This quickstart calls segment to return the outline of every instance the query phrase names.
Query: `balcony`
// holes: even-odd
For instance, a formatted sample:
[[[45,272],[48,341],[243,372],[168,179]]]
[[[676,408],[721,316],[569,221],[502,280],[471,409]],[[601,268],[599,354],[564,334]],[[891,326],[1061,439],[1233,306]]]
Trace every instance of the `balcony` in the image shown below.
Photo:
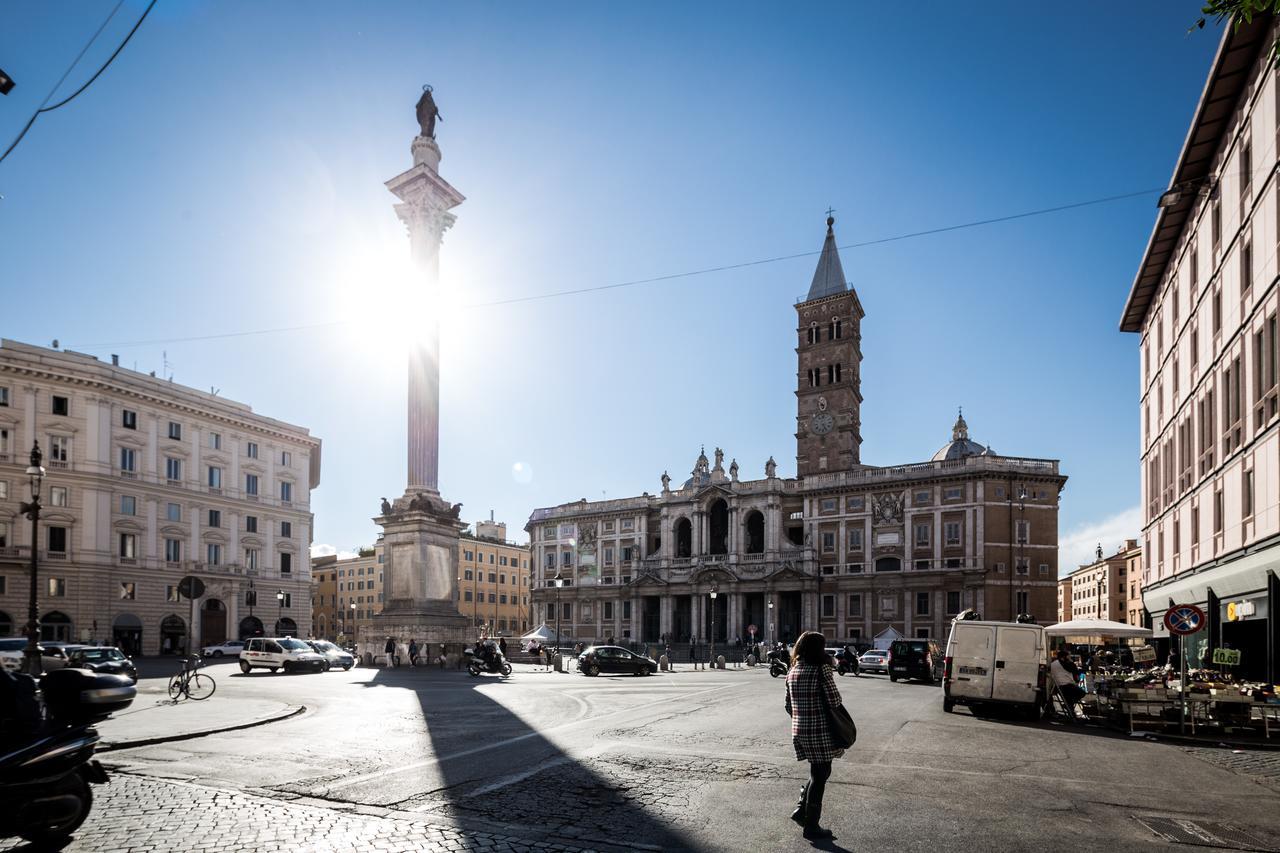
[[[46,465],[51,469],[59,469],[63,470],[71,468],[69,462],[64,460],[55,460],[51,459],[46,461]]]

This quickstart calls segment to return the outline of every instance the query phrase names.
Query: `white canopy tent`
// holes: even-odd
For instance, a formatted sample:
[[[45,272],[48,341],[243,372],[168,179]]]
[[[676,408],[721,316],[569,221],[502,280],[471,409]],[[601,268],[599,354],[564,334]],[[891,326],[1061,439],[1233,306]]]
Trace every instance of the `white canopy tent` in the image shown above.
[[[1076,619],[1044,627],[1046,636],[1057,637],[1083,638],[1089,640],[1107,638],[1119,639],[1140,638],[1149,638],[1154,635],[1151,629],[1108,620],[1096,619]]]
[[[544,623],[534,630],[527,633],[520,638],[521,645],[526,648],[530,642],[535,640],[543,645],[549,644],[556,645],[556,631],[549,627]],[[560,645],[573,643],[572,638],[561,633],[559,643]]]

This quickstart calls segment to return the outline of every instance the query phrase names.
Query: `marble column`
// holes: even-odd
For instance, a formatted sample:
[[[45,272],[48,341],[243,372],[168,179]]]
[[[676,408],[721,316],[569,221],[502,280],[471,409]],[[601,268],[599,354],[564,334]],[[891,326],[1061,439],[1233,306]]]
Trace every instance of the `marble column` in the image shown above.
[[[433,138],[417,136],[411,146],[414,168],[387,182],[387,188],[402,201],[394,207],[397,215],[408,229],[414,266],[421,277],[420,287],[425,290],[423,304],[429,314],[421,319],[423,335],[412,345],[408,365],[407,456],[407,493],[438,492],[439,420],[439,252],[443,234],[456,220],[449,210],[462,202],[465,198],[438,174],[441,151]],[[389,306],[389,310],[406,310],[409,306]]]

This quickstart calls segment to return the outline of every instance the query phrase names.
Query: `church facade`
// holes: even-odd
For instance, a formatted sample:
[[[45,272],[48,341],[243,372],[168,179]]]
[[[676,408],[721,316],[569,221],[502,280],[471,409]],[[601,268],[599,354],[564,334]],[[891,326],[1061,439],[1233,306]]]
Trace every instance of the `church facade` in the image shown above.
[[[808,295],[797,305],[796,478],[780,478],[770,457],[759,479],[743,479],[736,459],[725,468],[723,451],[700,452],[685,483],[676,486],[664,472],[659,494],[604,501],[578,501],[534,510],[527,525],[534,560],[533,617],[581,641],[663,642],[795,639],[804,630],[819,629],[830,639],[874,641],[900,636],[945,639],[951,618],[968,607],[993,620],[1028,614],[1043,622],[1053,621],[1057,606],[1058,501],[1066,479],[1057,460],[1003,456],[971,439],[962,414],[953,425],[951,439],[927,461],[882,467],[861,462],[861,302],[845,280],[830,219],[823,248]]]

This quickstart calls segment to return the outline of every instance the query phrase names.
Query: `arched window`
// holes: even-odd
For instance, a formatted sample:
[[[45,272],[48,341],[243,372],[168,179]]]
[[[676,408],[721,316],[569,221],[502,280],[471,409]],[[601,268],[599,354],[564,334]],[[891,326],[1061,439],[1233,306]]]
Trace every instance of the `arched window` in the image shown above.
[[[837,340],[842,337],[842,320],[838,317],[831,319],[829,334],[830,339]]]
[[[745,525],[745,554],[760,554],[764,552],[764,518],[761,512],[753,510],[747,514]]]
[[[676,546],[676,558],[687,558],[691,556],[692,546],[692,529],[691,522],[686,518],[681,518],[675,523],[674,530],[674,534]]]
[[[820,333],[816,323],[811,323],[810,327],[807,330],[807,342],[810,344],[816,344],[820,339]]]
[[[709,516],[709,532],[708,553],[716,555],[728,554],[728,510],[727,503],[722,499],[718,499],[711,506]]]

